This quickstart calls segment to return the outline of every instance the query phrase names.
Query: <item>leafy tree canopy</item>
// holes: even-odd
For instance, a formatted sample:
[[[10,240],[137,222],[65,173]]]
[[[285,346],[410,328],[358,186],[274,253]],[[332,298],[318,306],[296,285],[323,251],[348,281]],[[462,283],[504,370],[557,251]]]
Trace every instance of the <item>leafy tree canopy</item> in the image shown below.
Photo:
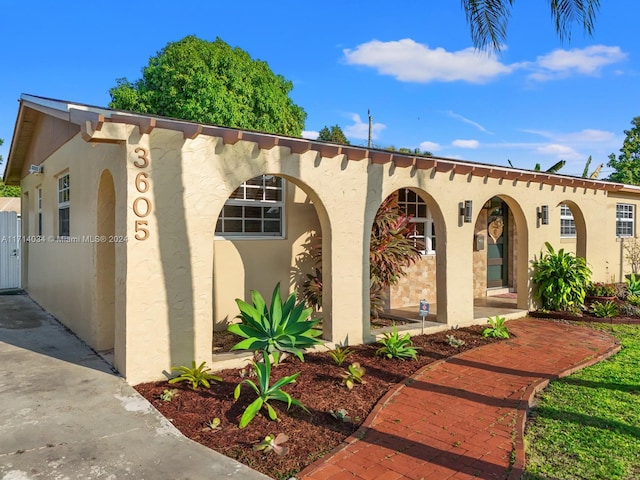
[[[319,133],[318,140],[332,142],[341,144],[350,145],[349,141],[338,124],[330,127],[325,126],[321,129]]]
[[[21,193],[20,187],[14,186],[6,186],[0,177],[0,197],[20,197]],[[4,145],[3,144],[3,139],[0,139],[0,146]],[[0,165],[2,164],[3,160],[0,154]]]
[[[633,129],[623,131],[626,136],[617,159],[614,153],[609,154],[609,161],[607,165],[615,170],[610,176],[608,180],[627,184],[640,185],[640,116],[633,118],[632,123]]]
[[[273,73],[266,62],[252,59],[248,53],[239,48],[233,48],[219,38],[212,42],[206,41],[193,36],[188,36],[179,41],[168,43],[157,55],[150,58],[149,63],[142,71],[142,78],[132,83],[125,78],[118,78],[116,86],[110,89],[111,101],[109,106],[113,108],[178,118],[199,122],[293,136],[301,136],[306,115],[302,108],[294,103],[288,96],[293,87],[292,83],[281,76]]]
[[[490,48],[499,52],[505,41],[508,23],[515,0],[462,0],[462,4],[470,29],[473,43],[478,48]],[[552,18],[557,33],[561,40],[570,40],[572,27],[574,23],[580,24],[585,32],[589,35],[593,33],[596,14],[599,8],[600,0],[549,0],[549,4]]]

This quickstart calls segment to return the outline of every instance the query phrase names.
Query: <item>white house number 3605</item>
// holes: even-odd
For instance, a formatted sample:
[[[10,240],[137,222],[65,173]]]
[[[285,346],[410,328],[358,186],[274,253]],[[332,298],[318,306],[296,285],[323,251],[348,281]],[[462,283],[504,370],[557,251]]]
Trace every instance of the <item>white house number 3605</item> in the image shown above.
[[[138,195],[133,202],[133,212],[137,218],[134,225],[135,235],[136,239],[142,241],[148,239],[150,235],[148,228],[148,222],[145,218],[151,213],[152,207],[151,201],[143,195]],[[134,152],[136,153],[137,157],[133,164],[137,168],[142,170],[147,168],[150,163],[149,154],[147,149],[141,147],[137,147]],[[150,187],[149,176],[146,171],[141,171],[136,175],[135,182],[135,187],[138,193],[143,194],[147,193]]]

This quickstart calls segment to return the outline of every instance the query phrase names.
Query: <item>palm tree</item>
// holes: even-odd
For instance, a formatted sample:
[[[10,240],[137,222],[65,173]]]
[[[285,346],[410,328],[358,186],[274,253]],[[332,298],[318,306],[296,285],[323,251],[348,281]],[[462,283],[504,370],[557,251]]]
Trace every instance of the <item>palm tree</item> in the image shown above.
[[[495,51],[499,51],[506,38],[507,25],[511,14],[511,9],[515,0],[462,0],[462,4],[470,28],[472,40],[476,48],[483,49],[490,47]],[[571,27],[574,22],[581,24],[585,32],[589,35],[593,34],[595,17],[600,5],[600,0],[549,0],[552,18],[554,22],[556,31],[561,40],[571,40]]]
[[[563,168],[566,163],[566,161],[565,160],[561,160],[544,171],[547,173],[556,173],[561,169]],[[535,172],[536,171],[541,171],[541,165],[537,162],[534,167]]]

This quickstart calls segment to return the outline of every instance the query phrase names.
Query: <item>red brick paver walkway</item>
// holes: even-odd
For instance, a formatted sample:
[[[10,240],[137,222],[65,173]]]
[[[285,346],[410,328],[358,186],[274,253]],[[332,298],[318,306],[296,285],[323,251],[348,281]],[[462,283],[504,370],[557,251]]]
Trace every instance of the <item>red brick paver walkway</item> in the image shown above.
[[[522,438],[527,408],[536,390],[544,387],[552,379],[564,376],[615,353],[619,348],[612,337],[587,328],[533,319],[508,322],[513,339],[467,351],[453,358],[428,365],[386,395],[357,432],[329,455],[301,472],[300,477],[305,480],[378,479],[421,479],[444,480],[520,478],[524,462]],[[510,468],[512,457],[515,461]]]

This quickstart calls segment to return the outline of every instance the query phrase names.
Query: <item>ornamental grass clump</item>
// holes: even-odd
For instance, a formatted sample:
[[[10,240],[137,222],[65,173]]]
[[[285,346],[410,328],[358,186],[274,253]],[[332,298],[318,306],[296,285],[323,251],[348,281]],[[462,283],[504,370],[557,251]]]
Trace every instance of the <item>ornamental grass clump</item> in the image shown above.
[[[304,309],[304,303],[296,303],[296,297],[294,292],[282,303],[280,292],[280,283],[274,289],[270,307],[268,307],[260,293],[256,291],[251,292],[253,306],[240,299],[235,299],[240,311],[241,323],[229,325],[228,331],[245,339],[232,347],[232,350],[239,350],[262,351],[265,357],[271,355],[277,367],[282,352],[295,355],[304,362],[303,350],[309,347],[323,343],[315,337],[321,336],[322,332],[314,327],[319,323],[320,319],[309,320],[313,308]]]
[[[535,296],[540,300],[542,308],[554,311],[576,311],[583,306],[586,293],[586,288],[590,283],[591,271],[587,265],[585,259],[574,255],[561,249],[556,252],[549,243],[545,242],[547,253],[540,252],[540,258],[535,258],[532,262],[533,271],[532,280],[535,285]]]

